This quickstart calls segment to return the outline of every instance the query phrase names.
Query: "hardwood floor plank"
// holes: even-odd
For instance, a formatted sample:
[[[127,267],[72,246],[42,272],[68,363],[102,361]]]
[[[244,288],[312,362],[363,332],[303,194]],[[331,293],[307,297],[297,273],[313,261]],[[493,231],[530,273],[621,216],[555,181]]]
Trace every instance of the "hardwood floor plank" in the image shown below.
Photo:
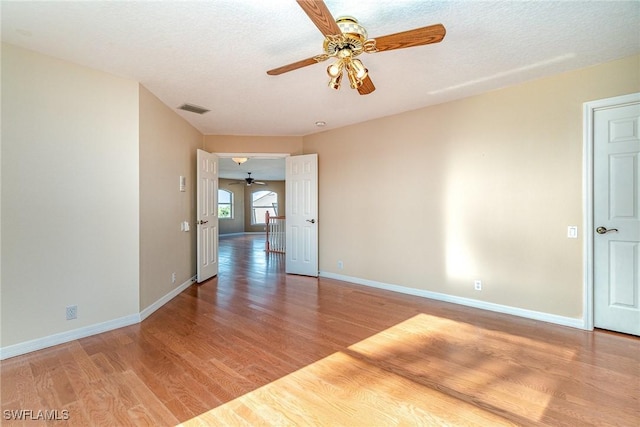
[[[139,412],[139,408],[143,408],[146,415],[145,420],[147,417],[153,420],[153,425],[162,425],[178,423],[178,419],[174,415],[156,395],[153,390],[148,387],[133,371],[127,371],[121,374],[121,382],[128,385],[131,391],[139,403],[135,406],[129,409],[129,411]]]
[[[30,363],[36,388],[41,401],[43,401],[46,408],[60,408],[77,399],[60,359],[60,355],[64,353],[66,349],[59,349],[52,358],[52,361],[34,360]]]
[[[64,422],[64,427],[85,427],[92,424],[92,423],[87,415],[85,410],[84,405],[80,400],[70,403],[61,409],[67,411],[68,419],[64,419],[65,414],[61,414],[63,421],[54,421],[47,423],[53,426],[59,426]]]
[[[128,422],[135,426],[145,426],[152,427],[163,423],[163,421],[161,420],[154,419],[150,417],[145,406],[141,404],[135,406],[128,409],[127,411],[129,419]]]
[[[278,425],[350,426],[357,425],[547,425],[551,426],[602,425],[637,426],[640,419],[640,338],[603,331],[589,332],[322,278],[284,275],[284,255],[264,253],[264,236],[246,235],[220,238],[220,272],[216,278],[190,287],[140,323],[1,362],[1,410],[69,410],[69,425],[123,426],[132,425],[231,425],[235,426]],[[2,420],[4,425],[34,425],[20,420]]]
[[[10,360],[2,362],[3,370],[2,381],[0,381],[0,394],[2,398],[2,406],[4,410],[8,402],[18,402],[25,397],[20,391],[33,389],[35,385],[30,367],[28,363],[17,358],[14,358]]]

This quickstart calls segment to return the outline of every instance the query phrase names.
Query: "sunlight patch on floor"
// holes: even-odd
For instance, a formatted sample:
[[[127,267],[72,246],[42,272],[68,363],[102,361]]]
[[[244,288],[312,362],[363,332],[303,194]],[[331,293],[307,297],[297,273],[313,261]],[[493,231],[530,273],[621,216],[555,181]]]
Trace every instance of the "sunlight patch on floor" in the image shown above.
[[[509,425],[541,421],[559,380],[540,379],[536,372],[545,368],[536,366],[530,352],[544,351],[543,344],[523,337],[424,314],[419,314],[390,328],[249,393],[185,422],[181,426],[222,425],[435,425]],[[520,360],[521,349],[526,350],[524,360]],[[568,360],[575,355],[565,354]]]

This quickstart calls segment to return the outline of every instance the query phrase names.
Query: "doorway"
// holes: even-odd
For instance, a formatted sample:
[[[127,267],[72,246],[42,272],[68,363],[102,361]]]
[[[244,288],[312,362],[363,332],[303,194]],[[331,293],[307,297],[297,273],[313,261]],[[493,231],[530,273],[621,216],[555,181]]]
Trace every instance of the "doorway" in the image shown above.
[[[264,212],[256,212],[252,205],[253,201],[253,193],[264,190],[277,194],[281,206],[277,206],[279,211],[284,209],[285,181],[285,160],[288,154],[239,153],[216,153],[219,158],[219,187],[229,205],[229,210],[225,218],[221,217],[220,232],[221,236],[232,234],[249,233],[260,233],[264,231]],[[248,159],[243,163],[237,164],[232,158]],[[249,177],[253,180],[253,184],[249,186],[244,183]]]
[[[285,233],[286,245],[286,273],[317,277],[319,272],[318,265],[318,165],[317,154],[296,155],[282,154],[222,153],[215,153],[220,160],[219,177],[224,179],[226,175],[224,160],[235,172],[237,166],[254,163],[247,166],[252,168],[260,164],[260,160],[277,158],[284,160],[284,198],[280,197],[276,205],[271,204],[273,209],[278,209],[279,214],[284,213],[286,217]],[[246,177],[246,189],[257,185],[260,175]],[[253,190],[248,197],[244,196],[245,205],[244,212],[247,212],[246,204],[251,203],[251,209],[254,209]],[[257,217],[251,212],[248,216],[251,222]],[[244,185],[245,181],[240,180],[234,184]],[[245,219],[245,233],[247,224],[254,225]]]

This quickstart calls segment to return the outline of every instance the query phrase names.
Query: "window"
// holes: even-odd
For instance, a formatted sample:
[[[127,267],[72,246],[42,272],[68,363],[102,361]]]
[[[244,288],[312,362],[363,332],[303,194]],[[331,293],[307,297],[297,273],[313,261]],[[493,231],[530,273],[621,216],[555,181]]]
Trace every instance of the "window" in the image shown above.
[[[230,191],[222,189],[218,189],[218,217],[221,219],[233,219],[233,193]]]
[[[277,193],[270,191],[259,191],[252,193],[252,224],[265,224],[265,218],[266,212],[269,212],[270,216],[277,216],[277,205],[278,207],[277,198]]]

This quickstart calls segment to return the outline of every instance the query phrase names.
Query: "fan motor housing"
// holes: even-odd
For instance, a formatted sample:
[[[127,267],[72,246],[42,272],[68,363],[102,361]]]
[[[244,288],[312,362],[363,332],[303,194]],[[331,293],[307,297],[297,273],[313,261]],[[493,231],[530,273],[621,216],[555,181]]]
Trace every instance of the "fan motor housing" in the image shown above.
[[[337,56],[341,51],[346,49],[350,51],[352,56],[356,56],[364,51],[364,44],[367,39],[367,33],[365,28],[361,26],[355,18],[348,16],[344,16],[336,19],[336,23],[341,30],[342,34],[327,36],[324,42],[324,50],[328,56]]]
[[[348,16],[343,16],[336,19],[337,24],[343,34],[348,34],[354,36],[360,36],[361,40],[364,42],[368,37],[366,29],[358,23],[358,22],[354,17]]]

